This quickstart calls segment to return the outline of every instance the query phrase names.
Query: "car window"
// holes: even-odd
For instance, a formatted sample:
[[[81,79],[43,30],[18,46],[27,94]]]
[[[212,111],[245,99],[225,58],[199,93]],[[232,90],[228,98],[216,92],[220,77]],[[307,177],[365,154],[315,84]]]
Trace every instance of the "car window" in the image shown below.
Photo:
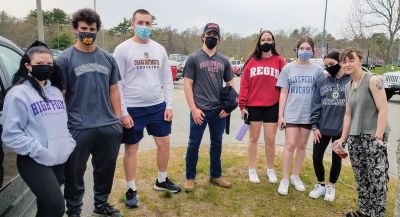
[[[3,46],[0,46],[0,57],[6,68],[7,72],[7,74],[10,79],[11,80],[13,76],[16,72],[18,70],[21,58],[22,58],[21,55],[16,52],[15,51]]]
[[[238,60],[231,60],[230,63],[231,61],[231,65],[235,66],[240,64],[240,61]]]

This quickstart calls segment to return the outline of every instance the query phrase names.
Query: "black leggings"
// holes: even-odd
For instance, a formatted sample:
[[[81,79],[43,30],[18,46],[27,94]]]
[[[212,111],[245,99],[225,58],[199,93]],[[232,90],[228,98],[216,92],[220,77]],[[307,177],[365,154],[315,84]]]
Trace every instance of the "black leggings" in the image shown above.
[[[326,149],[329,144],[329,143],[332,138],[332,142],[340,138],[340,136],[336,137],[326,136],[322,135],[320,139],[320,143],[318,143],[314,144],[313,149],[313,160],[314,170],[318,180],[318,182],[322,182],[321,183],[325,181],[325,172],[323,162],[323,157]],[[333,150],[332,152],[332,163],[330,173],[330,183],[336,183],[340,174],[342,161],[340,156],[338,156]]]
[[[37,210],[36,217],[62,217],[65,211],[65,204],[63,196],[60,187],[63,181],[64,173],[64,165],[58,165],[50,167],[39,164],[28,156],[17,155],[17,167],[20,174],[23,179],[29,187],[37,199]]]

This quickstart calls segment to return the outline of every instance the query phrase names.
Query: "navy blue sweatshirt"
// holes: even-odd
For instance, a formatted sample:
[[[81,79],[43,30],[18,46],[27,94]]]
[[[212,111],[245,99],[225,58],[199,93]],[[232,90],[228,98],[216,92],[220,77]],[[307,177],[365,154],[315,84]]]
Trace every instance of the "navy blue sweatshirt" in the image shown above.
[[[345,98],[345,86],[351,79],[350,75],[345,74],[340,78],[324,77],[316,81],[316,89],[315,89],[312,101],[311,115],[310,119],[313,129],[315,128],[319,129],[322,135],[329,136],[340,136],[342,131],[343,125],[343,119],[345,112],[346,101]]]

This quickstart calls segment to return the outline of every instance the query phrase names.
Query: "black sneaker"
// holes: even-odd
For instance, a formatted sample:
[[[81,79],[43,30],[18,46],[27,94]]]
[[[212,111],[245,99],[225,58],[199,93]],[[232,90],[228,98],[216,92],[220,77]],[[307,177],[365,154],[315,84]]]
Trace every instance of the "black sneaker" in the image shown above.
[[[93,213],[102,216],[118,217],[122,217],[123,216],[121,212],[112,205],[108,203],[103,204],[98,206],[95,206],[95,210],[94,208]]]
[[[127,208],[137,208],[138,206],[137,193],[137,191],[133,191],[130,187],[126,193],[126,195],[125,204]]]
[[[160,191],[168,191],[172,193],[177,193],[181,191],[180,187],[177,185],[176,185],[171,181],[167,177],[165,182],[163,182],[159,183],[157,178],[156,181],[153,187],[154,187],[155,190]]]

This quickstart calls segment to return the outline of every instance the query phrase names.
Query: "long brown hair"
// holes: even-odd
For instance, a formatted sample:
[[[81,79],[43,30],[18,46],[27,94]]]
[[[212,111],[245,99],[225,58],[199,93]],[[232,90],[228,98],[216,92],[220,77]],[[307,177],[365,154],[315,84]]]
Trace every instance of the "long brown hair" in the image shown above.
[[[256,45],[254,50],[250,56],[249,59],[253,57],[256,59],[261,59],[262,52],[259,47],[259,46],[261,39],[262,35],[266,33],[270,34],[272,36],[273,42],[271,50],[272,54],[276,55],[280,55],[279,54],[276,50],[275,46],[276,42],[275,43],[275,38],[272,32],[268,30],[264,30],[259,34]]]
[[[255,48],[251,55],[249,56],[244,65],[246,65],[250,59],[254,58],[257,59],[261,59],[262,52],[259,48],[259,46],[261,39],[262,35],[266,33],[270,34],[272,36],[273,42],[271,50],[272,54],[276,55],[280,55],[279,54],[276,50],[275,45],[275,38],[272,32],[268,30],[264,30],[259,34]]]

